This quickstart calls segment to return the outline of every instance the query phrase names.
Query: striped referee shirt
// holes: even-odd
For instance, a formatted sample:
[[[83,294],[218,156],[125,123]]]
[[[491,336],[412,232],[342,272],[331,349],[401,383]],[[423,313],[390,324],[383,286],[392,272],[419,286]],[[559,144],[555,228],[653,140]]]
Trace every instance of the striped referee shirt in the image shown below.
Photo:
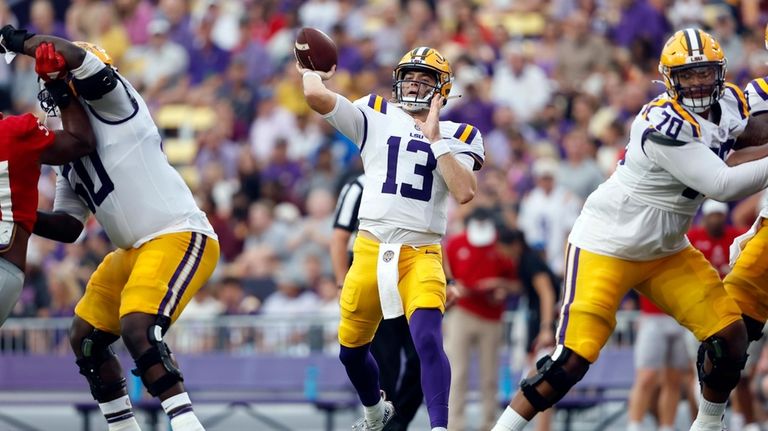
[[[337,204],[334,215],[334,222],[333,227],[345,230],[349,232],[355,232],[358,228],[359,221],[358,216],[363,190],[363,186],[365,179],[364,173],[350,181],[342,188]]]

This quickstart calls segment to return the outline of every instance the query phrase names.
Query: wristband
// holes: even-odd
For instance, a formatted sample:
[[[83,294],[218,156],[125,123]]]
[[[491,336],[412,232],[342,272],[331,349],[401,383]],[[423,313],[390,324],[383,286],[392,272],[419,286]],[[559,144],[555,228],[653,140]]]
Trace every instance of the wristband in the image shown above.
[[[321,80],[322,82],[323,78],[316,72],[311,70],[307,70],[302,75],[304,79],[308,76],[315,76]]]
[[[451,152],[448,142],[450,141],[447,139],[440,139],[438,142],[432,143],[430,147],[435,158],[438,159],[442,156]]]

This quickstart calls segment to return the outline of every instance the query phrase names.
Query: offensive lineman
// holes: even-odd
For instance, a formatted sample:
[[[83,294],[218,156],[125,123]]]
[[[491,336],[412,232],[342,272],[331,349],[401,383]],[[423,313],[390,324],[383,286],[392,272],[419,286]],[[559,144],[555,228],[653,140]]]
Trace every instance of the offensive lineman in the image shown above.
[[[446,205],[449,192],[461,203],[469,202],[476,192],[476,179],[473,171],[480,168],[485,157],[480,132],[471,125],[439,121],[438,116],[452,85],[452,70],[447,60],[434,49],[419,46],[403,56],[393,73],[393,98],[391,102],[372,94],[353,102],[325,88],[323,81],[331,78],[335,71],[319,72],[297,67],[303,76],[304,95],[310,107],[353,141],[360,149],[367,179],[359,211],[359,233],[354,245],[352,265],[346,276],[341,294],[341,319],[339,329],[340,357],[365,409],[365,417],[352,427],[361,430],[381,430],[394,413],[392,405],[380,393],[377,364],[370,352],[370,344],[380,320],[406,315],[422,369],[422,386],[433,431],[447,429],[450,367],[442,346],[441,326],[446,296],[446,280],[442,265],[441,240],[446,228]]]
[[[61,116],[64,130],[50,131],[31,113],[15,116],[0,117],[0,327],[7,318],[19,297],[23,287],[28,241],[37,217],[36,211],[38,200],[38,182],[40,175],[40,164],[63,164],[77,159],[95,150],[96,142],[87,116],[80,103],[71,103],[61,107]],[[36,70],[43,79],[47,78],[48,67],[54,67],[63,59],[52,54],[52,47],[41,43],[36,50]]]
[[[736,386],[745,363],[747,335],[738,305],[727,295],[717,272],[700,253],[691,246],[685,235],[704,196],[723,201],[738,199],[768,186],[768,157],[731,167],[722,160],[746,126],[748,114],[745,98],[741,90],[725,81],[726,60],[717,41],[699,29],[685,29],[675,33],[664,45],[659,66],[667,91],[646,105],[633,122],[626,156],[612,176],[589,196],[570,236],[567,249],[565,289],[555,351],[537,363],[538,370],[527,377],[492,431],[521,431],[532,417],[555,404],[583,377],[612,332],[619,302],[630,289],[636,289],[694,333],[701,342],[697,364],[703,397],[692,431],[721,431],[721,419],[730,391]]]
[[[59,167],[53,213],[39,212],[33,233],[59,241],[72,242],[79,236],[89,212],[94,215],[118,249],[107,255],[89,280],[84,296],[77,305],[70,333],[70,340],[78,365],[106,419],[110,430],[139,430],[127,394],[121,366],[110,345],[121,336],[136,363],[133,373],[140,376],[149,393],[159,398],[174,431],[196,431],[204,429],[192,409],[191,403],[182,383],[183,377],[162,337],[190,300],[212,273],[219,256],[217,236],[180,176],[169,164],[162,151],[160,135],[141,96],[112,66],[111,56],[97,46],[81,42],[74,43],[54,37],[36,35],[6,25],[0,31],[4,48],[13,52],[33,55],[35,46],[50,41],[66,62],[60,70],[47,73],[52,80],[67,80],[85,107],[97,141],[96,150],[78,160]],[[43,97],[44,107],[62,103],[62,94],[47,86],[52,101]]]

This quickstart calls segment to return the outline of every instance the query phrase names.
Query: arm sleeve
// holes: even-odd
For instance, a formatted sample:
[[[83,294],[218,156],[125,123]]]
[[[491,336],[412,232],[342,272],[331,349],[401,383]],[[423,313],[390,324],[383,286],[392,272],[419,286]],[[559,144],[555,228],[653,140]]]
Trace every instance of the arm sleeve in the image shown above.
[[[362,110],[357,107],[350,101],[343,96],[337,94],[336,104],[332,111],[322,117],[335,128],[354,142],[358,148],[362,148],[365,142],[367,132],[368,122],[366,117]]]
[[[132,88],[128,89],[117,73],[88,51],[82,65],[72,70],[73,80],[73,85],[83,101],[89,105],[101,121],[120,122],[130,118],[138,111],[137,95],[132,94]]]
[[[340,196],[337,205],[334,215],[334,228],[339,228],[349,232],[356,231],[358,224],[358,214],[363,190],[360,184],[356,180],[349,183],[343,188]]]
[[[459,126],[450,138],[450,146],[451,151],[463,165],[472,170],[476,171],[480,169],[484,163],[485,155],[482,135],[476,127],[466,124],[460,124]]]
[[[684,184],[710,198],[721,201],[729,201],[743,198],[768,187],[768,157],[729,168],[717,155],[704,145],[698,142],[694,142],[679,146],[672,146],[660,145],[649,140],[645,148],[649,158],[667,171]]]
[[[58,172],[57,171],[56,189],[55,194],[53,211],[56,212],[60,211],[68,214],[80,221],[84,225],[90,213],[87,207],[82,202],[77,195],[72,189],[70,185],[69,180]]]
[[[747,101],[750,115],[753,116],[768,113],[768,82],[763,78],[759,78],[750,82],[745,89],[745,94]]]

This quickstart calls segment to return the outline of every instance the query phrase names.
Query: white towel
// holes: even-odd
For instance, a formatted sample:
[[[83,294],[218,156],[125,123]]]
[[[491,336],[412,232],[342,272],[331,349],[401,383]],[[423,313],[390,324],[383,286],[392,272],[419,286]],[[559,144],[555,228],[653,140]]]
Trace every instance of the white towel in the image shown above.
[[[762,217],[758,217],[749,230],[743,234],[735,238],[729,249],[730,257],[729,264],[732,269],[735,264],[737,259],[741,252],[749,241],[751,239],[757,234],[757,232],[762,225],[764,218]]]
[[[379,254],[377,264],[377,273],[378,289],[383,317],[385,319],[392,319],[400,316],[404,314],[403,306],[398,287],[399,279],[399,272],[398,268],[400,249],[403,244],[379,243]]]

